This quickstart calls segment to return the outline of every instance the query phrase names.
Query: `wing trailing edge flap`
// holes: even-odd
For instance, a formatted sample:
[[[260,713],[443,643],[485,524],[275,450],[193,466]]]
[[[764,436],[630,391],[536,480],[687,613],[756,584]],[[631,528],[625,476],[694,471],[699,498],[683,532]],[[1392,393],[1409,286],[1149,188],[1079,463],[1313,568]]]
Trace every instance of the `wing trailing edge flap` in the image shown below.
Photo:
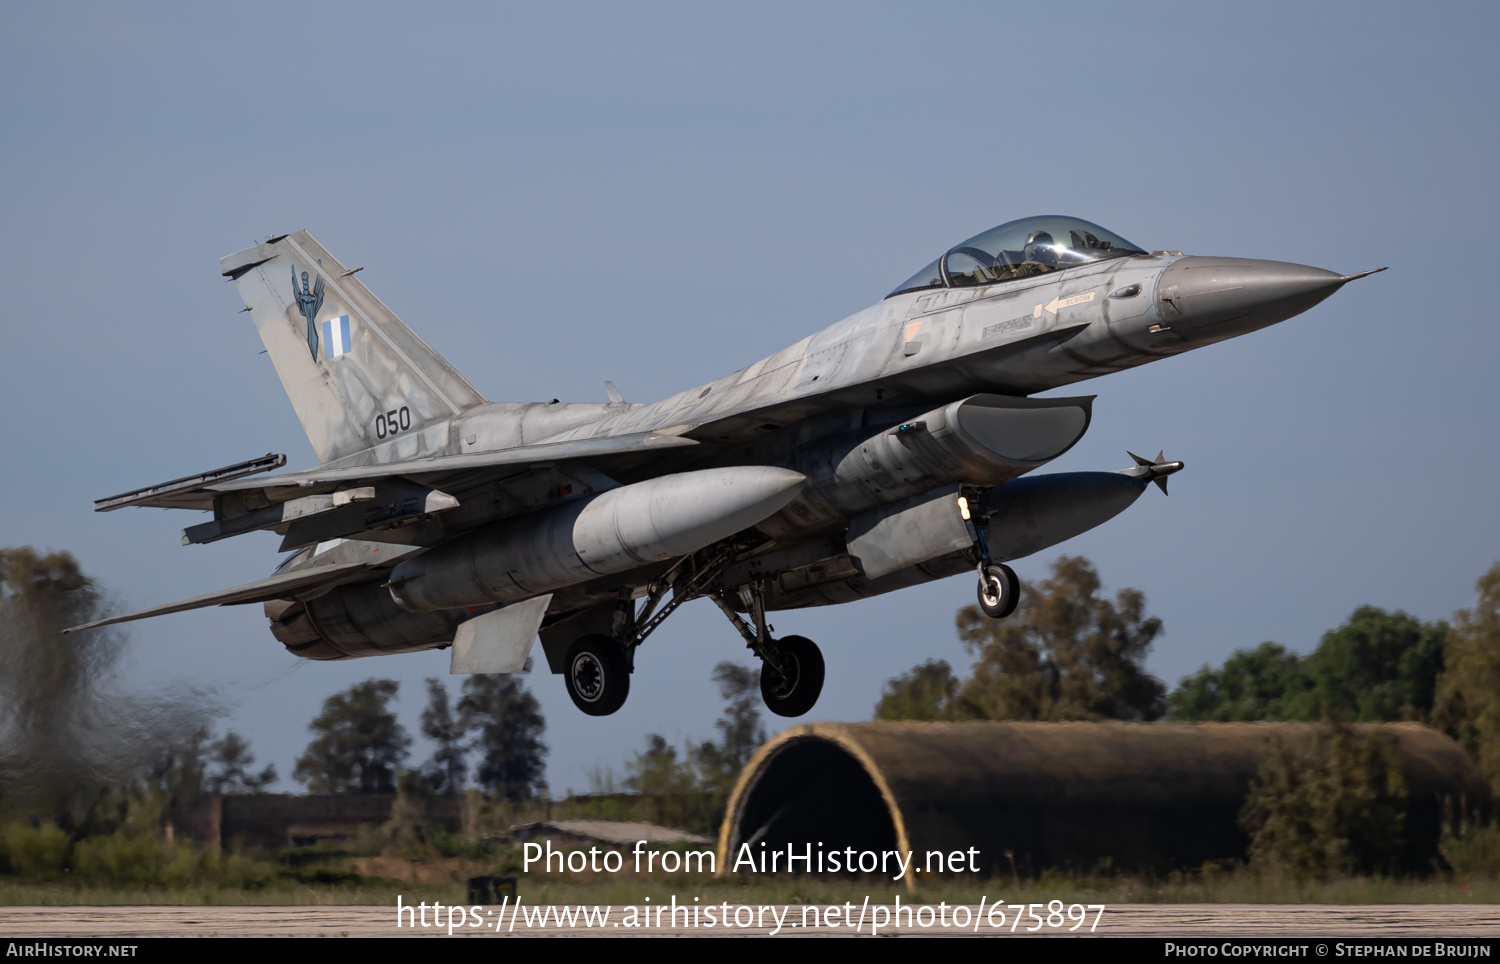
[[[370,563],[352,562],[276,574],[260,580],[124,615],[99,620],[62,630],[61,635],[94,628],[213,606],[235,605],[262,602],[288,597],[343,580],[355,571],[376,567]]]

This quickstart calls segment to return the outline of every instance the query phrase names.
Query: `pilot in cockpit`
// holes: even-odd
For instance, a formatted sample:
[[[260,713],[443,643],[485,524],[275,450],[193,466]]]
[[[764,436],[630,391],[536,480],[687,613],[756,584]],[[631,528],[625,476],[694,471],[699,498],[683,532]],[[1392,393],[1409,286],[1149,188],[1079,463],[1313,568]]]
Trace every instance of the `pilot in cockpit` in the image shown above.
[[[1023,263],[1031,263],[1045,266],[1050,269],[1058,267],[1058,259],[1054,240],[1051,234],[1045,231],[1038,230],[1030,233],[1027,238],[1023,250]]]

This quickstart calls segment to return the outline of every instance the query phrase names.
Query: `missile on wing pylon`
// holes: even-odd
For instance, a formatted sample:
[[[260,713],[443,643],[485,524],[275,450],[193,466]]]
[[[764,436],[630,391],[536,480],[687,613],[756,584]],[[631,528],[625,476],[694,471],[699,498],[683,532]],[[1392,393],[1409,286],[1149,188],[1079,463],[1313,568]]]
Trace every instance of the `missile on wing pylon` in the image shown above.
[[[1153,481],[1166,493],[1166,477],[1184,468],[1182,462],[1165,462],[1160,454],[1154,463],[1132,454],[1138,466],[1119,472],[1089,472],[1065,473],[1022,478],[990,490],[979,499],[988,511],[986,532],[991,553],[997,561],[1022,558],[1058,544],[1106,522],[1130,506]]]

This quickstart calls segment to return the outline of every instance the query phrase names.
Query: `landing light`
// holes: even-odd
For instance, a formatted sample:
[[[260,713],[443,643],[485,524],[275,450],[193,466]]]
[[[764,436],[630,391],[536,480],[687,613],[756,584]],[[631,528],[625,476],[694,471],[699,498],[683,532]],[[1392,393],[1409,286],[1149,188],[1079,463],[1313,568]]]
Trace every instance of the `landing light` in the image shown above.
[[[957,501],[961,514],[963,520],[968,521],[971,519],[971,515],[969,505],[965,496],[959,496]]]

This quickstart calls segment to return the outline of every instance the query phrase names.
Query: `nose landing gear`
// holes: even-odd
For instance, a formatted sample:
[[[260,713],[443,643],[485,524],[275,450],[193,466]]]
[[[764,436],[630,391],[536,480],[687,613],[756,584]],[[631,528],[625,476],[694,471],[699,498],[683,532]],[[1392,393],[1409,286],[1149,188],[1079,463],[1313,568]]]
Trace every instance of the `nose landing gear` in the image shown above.
[[[1019,599],[1020,590],[1019,581],[1014,571],[1004,564],[993,564],[986,566],[981,565],[977,597],[980,608],[988,616],[995,619],[1001,619],[1010,615],[1015,609]]]
[[[980,518],[972,518],[973,509],[967,498],[959,498],[959,505],[963,518],[970,526],[975,537],[974,552],[978,559],[977,569],[979,578],[977,595],[980,608],[989,617],[999,620],[1008,616],[1015,610],[1019,600],[1020,586],[1018,578],[1012,569],[1005,564],[993,562],[987,543],[986,532],[987,517],[980,513]]]

